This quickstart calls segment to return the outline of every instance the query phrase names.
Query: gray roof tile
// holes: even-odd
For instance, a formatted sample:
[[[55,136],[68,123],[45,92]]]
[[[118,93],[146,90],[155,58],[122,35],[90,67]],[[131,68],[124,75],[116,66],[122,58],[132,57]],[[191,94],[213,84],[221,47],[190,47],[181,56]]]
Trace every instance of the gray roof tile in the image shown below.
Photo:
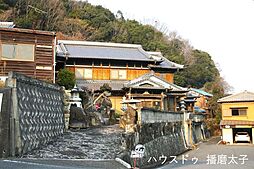
[[[230,102],[242,102],[253,101],[254,103],[254,93],[246,91],[243,92],[235,94],[225,97],[222,98],[218,100],[219,103]]]
[[[69,58],[84,58],[99,59],[120,60],[126,60],[141,61],[154,62],[153,58],[147,53],[142,49],[141,45],[123,44],[99,42],[74,41],[66,41],[62,40],[58,42],[58,56],[65,56],[65,54],[67,54]],[[64,47],[65,49],[62,48]]]
[[[114,91],[118,91],[122,90],[123,86],[124,88],[124,83],[128,82],[127,81],[119,80],[114,81],[110,80],[77,80],[76,82],[78,87],[81,87],[79,88],[85,87],[90,90],[100,90],[100,87],[104,85],[102,84],[109,84],[109,85],[112,89]]]

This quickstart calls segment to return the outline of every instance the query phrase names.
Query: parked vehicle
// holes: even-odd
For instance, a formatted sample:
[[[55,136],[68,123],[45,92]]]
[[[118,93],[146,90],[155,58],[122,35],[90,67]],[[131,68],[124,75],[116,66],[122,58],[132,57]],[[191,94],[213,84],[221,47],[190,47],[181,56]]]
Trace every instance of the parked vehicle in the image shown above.
[[[237,132],[235,136],[235,142],[250,142],[251,140],[249,134],[246,132]]]

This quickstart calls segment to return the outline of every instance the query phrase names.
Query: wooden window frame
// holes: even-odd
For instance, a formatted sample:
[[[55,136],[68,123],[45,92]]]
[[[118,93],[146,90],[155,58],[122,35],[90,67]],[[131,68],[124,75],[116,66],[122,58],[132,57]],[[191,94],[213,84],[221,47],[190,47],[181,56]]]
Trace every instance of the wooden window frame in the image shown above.
[[[92,68],[88,68],[76,67],[75,70],[75,77],[76,79],[85,80],[89,80],[93,79],[93,72]],[[92,72],[90,72],[91,76],[92,77],[88,76],[90,77],[86,77],[86,71],[88,71],[88,70]],[[78,69],[81,70],[80,74],[81,72],[81,76],[79,77],[77,77],[77,71]]]
[[[110,79],[113,80],[126,80],[127,78],[127,70],[125,69],[111,69],[110,72]],[[124,77],[121,77],[121,72],[125,74]],[[113,73],[114,71],[114,75]]]
[[[243,107],[245,108],[230,108],[231,110],[232,116],[247,116],[247,108]]]
[[[4,60],[9,61],[7,60],[14,61],[27,61],[34,62],[35,60],[35,44],[31,44],[15,43],[2,43],[1,46],[0,51],[1,49],[1,60]],[[17,51],[15,51],[15,58],[7,58],[3,57],[3,46],[5,45],[9,45],[10,47],[10,45],[14,46],[15,49],[17,49]],[[21,51],[19,50],[22,50],[21,47],[23,45],[32,47],[32,50],[33,52],[29,54],[32,54],[32,58],[30,59],[16,58],[19,57],[24,57],[22,56],[21,55]]]

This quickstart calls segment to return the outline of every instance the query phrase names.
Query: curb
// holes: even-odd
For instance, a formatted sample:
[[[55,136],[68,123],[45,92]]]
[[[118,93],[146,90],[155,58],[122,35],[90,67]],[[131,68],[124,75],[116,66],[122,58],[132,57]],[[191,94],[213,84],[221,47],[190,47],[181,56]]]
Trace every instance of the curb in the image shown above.
[[[115,162],[116,161],[125,167],[129,169],[131,169],[132,168],[130,164],[119,158],[115,158]]]

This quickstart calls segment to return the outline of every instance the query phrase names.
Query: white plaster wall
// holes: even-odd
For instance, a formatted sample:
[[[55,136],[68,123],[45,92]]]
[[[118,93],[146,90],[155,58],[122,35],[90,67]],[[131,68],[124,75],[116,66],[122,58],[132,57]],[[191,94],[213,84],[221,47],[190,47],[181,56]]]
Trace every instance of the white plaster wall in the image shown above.
[[[232,128],[228,128],[230,129],[223,128],[222,131],[223,141],[227,142],[228,143],[233,144],[233,135]]]

